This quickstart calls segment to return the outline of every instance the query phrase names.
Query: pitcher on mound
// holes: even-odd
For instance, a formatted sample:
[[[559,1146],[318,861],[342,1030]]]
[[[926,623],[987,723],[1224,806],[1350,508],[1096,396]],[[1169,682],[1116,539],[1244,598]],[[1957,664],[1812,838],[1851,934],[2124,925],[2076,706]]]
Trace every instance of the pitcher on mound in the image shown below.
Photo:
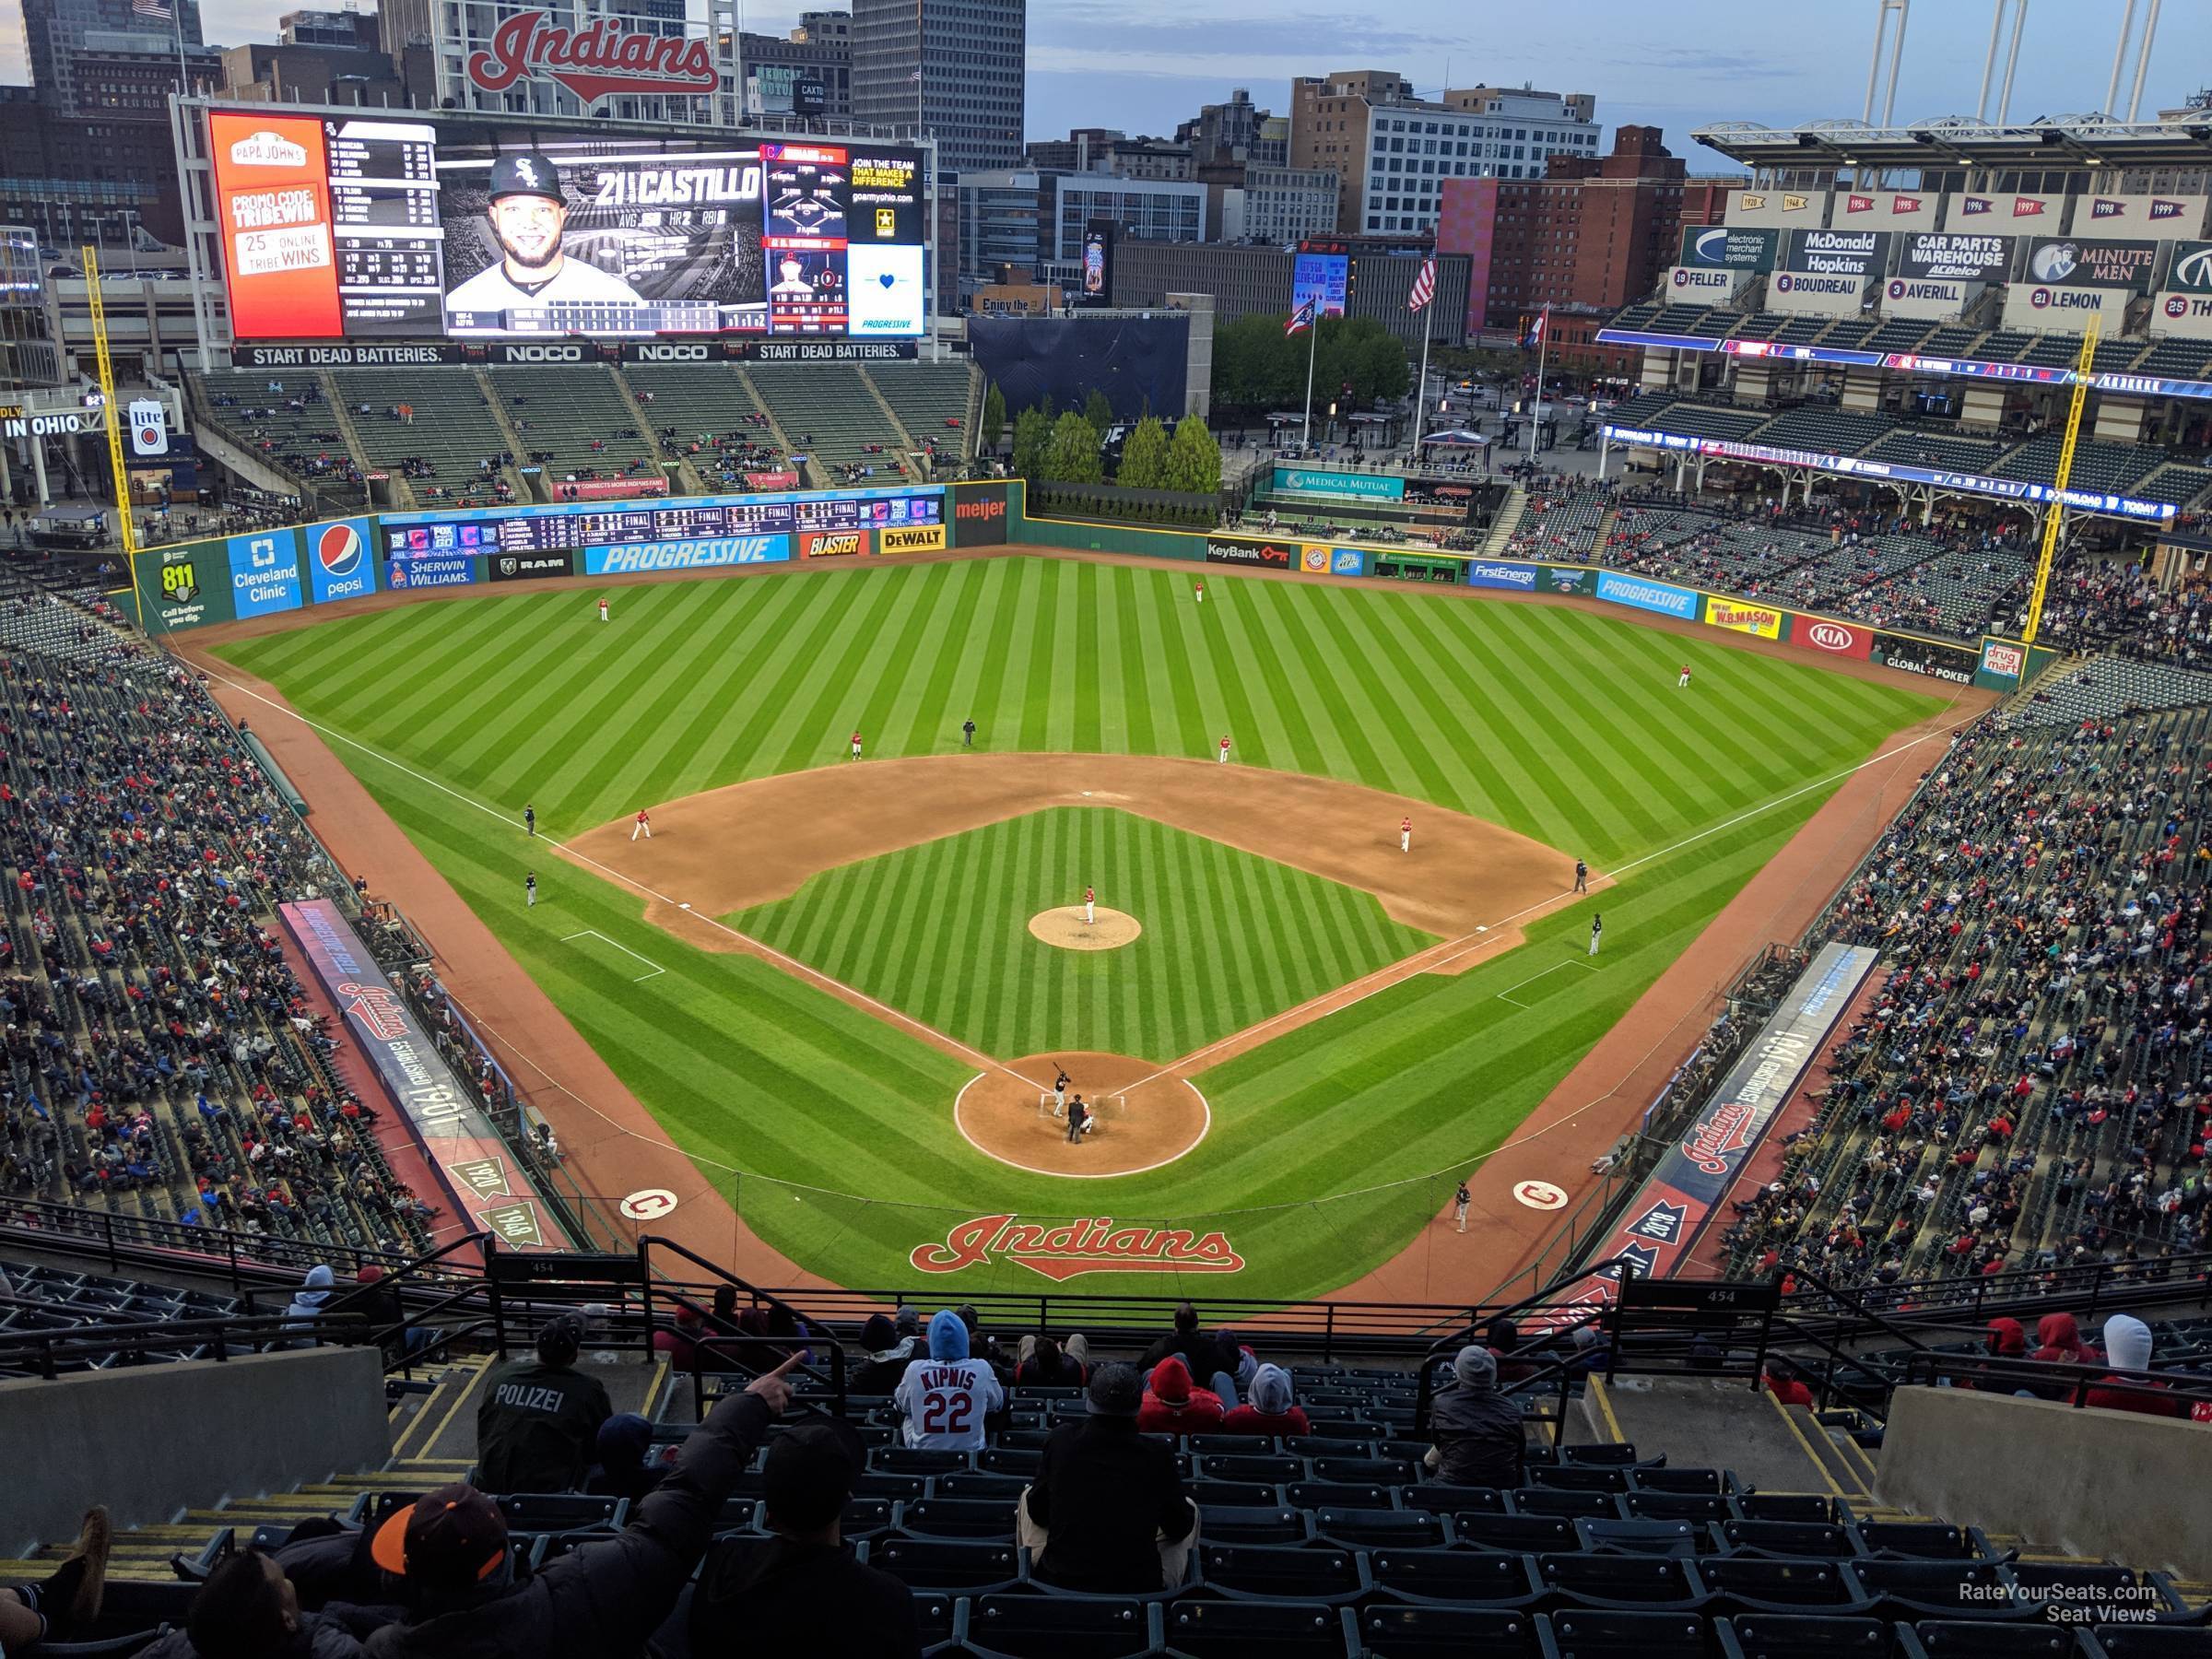
[[[1085,927],[1088,928],[1095,925],[1095,888],[1087,885],[1084,899]]]

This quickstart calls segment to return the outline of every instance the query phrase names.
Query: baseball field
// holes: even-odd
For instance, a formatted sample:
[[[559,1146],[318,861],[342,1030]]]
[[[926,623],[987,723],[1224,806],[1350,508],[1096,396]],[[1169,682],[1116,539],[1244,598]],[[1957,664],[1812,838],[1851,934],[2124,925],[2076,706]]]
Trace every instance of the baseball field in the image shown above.
[[[848,1286],[1042,1287],[989,1218],[1185,1230],[1192,1241],[1134,1239],[1158,1270],[1071,1287],[1295,1297],[1341,1287],[1399,1252],[1857,765],[1940,705],[1893,685],[1570,607],[1208,571],[1203,605],[1186,571],[1020,555],[794,571],[757,579],[534,588],[385,608],[217,645],[214,655],[279,689],[756,1234],[808,1269]],[[582,1100],[547,1107],[587,1187],[616,1140]],[[1101,1108],[1096,1133],[1075,1145],[1039,1099],[1060,1062]],[[1121,923],[1082,926],[1086,886]]]

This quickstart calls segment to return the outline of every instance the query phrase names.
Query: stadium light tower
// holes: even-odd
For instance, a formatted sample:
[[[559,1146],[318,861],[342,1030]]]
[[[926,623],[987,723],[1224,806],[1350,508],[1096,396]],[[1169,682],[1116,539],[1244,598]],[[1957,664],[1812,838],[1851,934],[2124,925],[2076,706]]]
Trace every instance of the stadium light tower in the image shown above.
[[[1977,119],[1986,122],[1992,119],[1988,109],[1991,82],[1996,62],[1999,41],[2006,30],[2008,11],[2010,15],[2010,37],[1994,118],[1999,126],[2006,121],[2029,0],[1995,0],[1991,36],[1976,112]]]
[[[2137,117],[2162,0],[2150,0],[2146,11],[2143,35],[2137,50],[2134,76],[2125,119],[2132,123]],[[2120,83],[2126,60],[2136,11],[2136,0],[2126,0],[2115,48],[2115,54],[2104,105],[2104,113],[2117,117]]]
[[[1883,51],[1890,15],[1894,10],[1897,18],[1896,34],[1891,43],[1888,79],[1881,124],[1885,128],[1891,124],[1909,13],[1910,0],[1878,0],[1877,23],[1863,119],[1866,124],[1873,125],[1877,89],[1880,79]]]

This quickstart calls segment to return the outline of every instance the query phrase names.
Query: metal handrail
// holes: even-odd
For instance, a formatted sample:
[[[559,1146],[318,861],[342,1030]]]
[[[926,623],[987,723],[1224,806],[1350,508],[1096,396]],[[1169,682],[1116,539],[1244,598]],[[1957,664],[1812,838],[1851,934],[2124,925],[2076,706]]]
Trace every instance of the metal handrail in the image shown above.
[[[2039,1361],[1983,1355],[1942,1355],[1930,1352],[1909,1356],[1892,1385],[1941,1385],[1943,1381],[1999,1384],[2033,1393],[2040,1398],[2053,1398],[2048,1390],[2063,1385],[2065,1403],[2081,1409],[2092,1390],[2106,1391],[2181,1406],[2173,1415],[2186,1416],[2197,1406],[2212,1409],[2212,1381],[2200,1373],[2176,1370],[2120,1368],[2110,1364]]]
[[[328,1319],[278,1315],[221,1316],[198,1320],[135,1322],[117,1325],[72,1326],[40,1332],[0,1331],[0,1372],[22,1370],[22,1356],[34,1357],[37,1375],[49,1381],[59,1376],[58,1359],[145,1355],[152,1351],[206,1346],[213,1359],[227,1362],[235,1350],[253,1353],[276,1346],[320,1346],[324,1341],[348,1347],[363,1345],[369,1338],[369,1324],[359,1314]],[[54,1304],[20,1303],[50,1311]]]

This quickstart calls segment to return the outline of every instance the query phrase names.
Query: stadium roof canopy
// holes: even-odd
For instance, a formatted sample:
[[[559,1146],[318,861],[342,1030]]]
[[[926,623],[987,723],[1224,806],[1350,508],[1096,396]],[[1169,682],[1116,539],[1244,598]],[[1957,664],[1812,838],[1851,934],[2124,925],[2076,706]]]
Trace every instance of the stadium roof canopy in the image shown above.
[[[1876,127],[1850,119],[1827,120],[1790,128],[1771,128],[1751,122],[1722,122],[1692,131],[1694,140],[1749,167],[1848,168],[2098,166],[2119,168],[2212,166],[2212,111],[2200,120],[2126,124],[2100,114],[2056,115],[2024,124],[1995,124],[1963,116],[1936,117],[1902,127]]]

